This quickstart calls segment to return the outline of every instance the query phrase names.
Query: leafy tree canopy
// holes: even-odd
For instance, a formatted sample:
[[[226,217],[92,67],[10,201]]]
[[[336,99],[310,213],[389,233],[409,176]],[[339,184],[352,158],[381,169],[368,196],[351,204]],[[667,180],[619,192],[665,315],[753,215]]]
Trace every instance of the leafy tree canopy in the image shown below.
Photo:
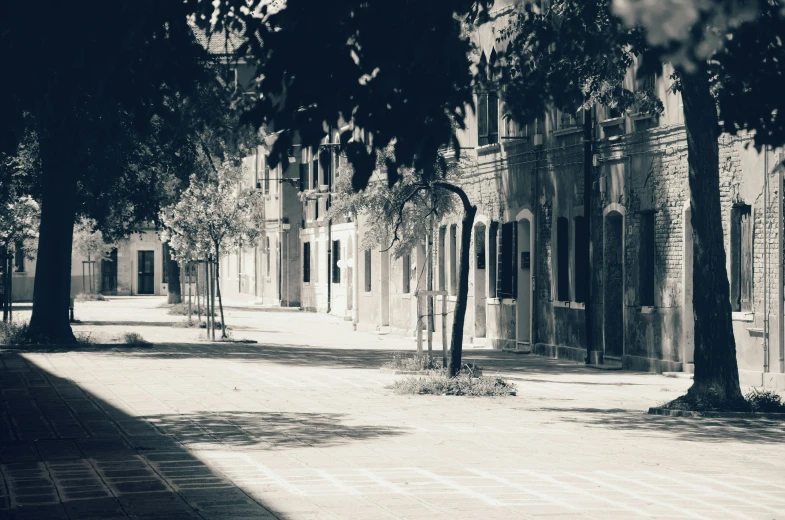
[[[203,0],[187,0],[196,12],[195,23],[213,32],[226,31],[243,35],[244,41],[237,54],[258,63],[259,90],[264,95],[246,116],[257,125],[280,132],[271,152],[271,165],[284,160],[297,134],[303,145],[314,146],[324,137],[329,127],[340,128],[350,121],[373,136],[372,142],[349,142],[352,131],[344,130],[340,137],[349,160],[354,167],[353,186],[357,190],[366,186],[376,166],[376,153],[394,142],[395,155],[389,159],[386,171],[391,184],[400,178],[399,168],[410,167],[423,172],[427,179],[437,174],[432,165],[439,163],[439,148],[456,143],[455,130],[463,127],[466,110],[473,106],[473,77],[468,56],[472,46],[466,34],[466,22],[481,19],[492,0],[406,0],[398,2],[369,2],[362,0],[335,2],[288,0],[282,10],[275,2],[261,2],[249,5],[245,0],[225,0],[209,3]]]

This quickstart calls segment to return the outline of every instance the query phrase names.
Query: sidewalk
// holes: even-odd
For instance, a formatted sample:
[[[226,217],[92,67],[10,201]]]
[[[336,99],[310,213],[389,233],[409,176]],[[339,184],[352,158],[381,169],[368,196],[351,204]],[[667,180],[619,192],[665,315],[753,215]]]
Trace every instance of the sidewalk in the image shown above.
[[[689,419],[647,416],[646,408],[684,393],[691,381],[654,375],[590,370],[581,365],[487,350],[467,351],[466,357],[484,367],[484,373],[504,372],[519,386],[514,398],[469,398],[395,395],[385,387],[400,376],[380,373],[378,366],[398,347],[414,348],[412,342],[393,337],[351,332],[350,325],[315,314],[273,313],[250,309],[228,310],[227,319],[235,335],[259,340],[258,344],[200,342],[198,330],[171,327],[185,318],[169,316],[154,298],[91,303],[79,309],[80,330],[104,336],[135,330],[156,344],[149,348],[97,345],[47,352],[0,351],[0,518],[135,518],[428,519],[720,518],[785,519],[785,423],[773,421]]]

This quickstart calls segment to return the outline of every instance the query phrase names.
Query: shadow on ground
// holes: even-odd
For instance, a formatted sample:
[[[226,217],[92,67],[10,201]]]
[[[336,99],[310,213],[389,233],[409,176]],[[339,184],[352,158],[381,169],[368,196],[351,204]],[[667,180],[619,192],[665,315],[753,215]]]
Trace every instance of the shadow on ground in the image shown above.
[[[754,419],[686,418],[649,415],[636,410],[580,408],[549,408],[543,407],[536,410],[562,414],[559,421],[570,422],[593,428],[622,431],[638,435],[663,437],[692,442],[719,442],[772,443],[781,444],[785,438],[785,419],[781,420]]]
[[[167,435],[186,445],[197,443],[219,443],[231,446],[253,446],[281,448],[312,447],[324,447],[381,437],[401,435],[405,430],[368,426],[346,425],[341,423],[346,415],[334,413],[325,414],[313,413],[267,413],[234,411],[236,412],[167,414],[140,417]]]
[[[53,520],[83,518],[119,519],[124,518],[175,519],[225,517],[228,511],[233,518],[263,519],[286,518],[266,507],[257,499],[197,458],[172,437],[163,435],[150,423],[127,414],[68,380],[53,375],[14,352],[0,352],[0,483],[0,519],[44,518]],[[177,426],[179,422],[174,417],[160,418],[159,422]],[[348,439],[352,435],[348,428],[334,429]],[[306,419],[300,422],[307,425],[319,424],[318,420],[310,422]],[[276,424],[273,418],[267,418],[268,424]],[[297,434],[297,427],[291,426],[289,430]],[[325,439],[330,435],[329,430],[322,433]],[[291,423],[298,423],[296,417],[290,417]],[[285,421],[278,426],[287,430]],[[214,423],[201,421],[209,427]]]

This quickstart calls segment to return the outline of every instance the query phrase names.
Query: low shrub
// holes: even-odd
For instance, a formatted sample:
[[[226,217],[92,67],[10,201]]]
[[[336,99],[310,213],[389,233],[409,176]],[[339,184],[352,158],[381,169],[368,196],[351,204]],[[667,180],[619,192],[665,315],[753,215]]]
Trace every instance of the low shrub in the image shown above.
[[[183,303],[175,304],[166,306],[169,307],[168,315],[176,315],[189,316],[189,307],[187,302]],[[193,316],[197,316],[198,314],[197,306],[192,304],[190,314]],[[206,309],[201,307],[201,316],[207,316]]]
[[[206,328],[206,323],[194,320],[186,320],[181,322],[176,322],[174,326],[178,328]]]
[[[122,339],[125,344],[136,346],[142,346],[151,344],[148,341],[144,340],[142,336],[136,332],[124,333]]]
[[[785,413],[785,403],[780,395],[774,392],[765,390],[752,389],[744,396],[746,401],[750,404],[752,411],[756,412],[771,413]]]
[[[107,300],[102,294],[98,293],[80,293],[76,295],[75,300],[79,302],[94,301],[105,301]]]
[[[396,394],[420,394],[470,396],[515,396],[517,391],[516,386],[498,377],[473,377],[468,373],[463,372],[454,378],[450,378],[443,374],[423,376],[410,376],[395,382],[390,387]]]
[[[18,345],[28,343],[28,328],[26,323],[10,322],[11,323],[0,322],[0,344],[9,345]]]
[[[440,370],[443,368],[442,358],[430,358],[427,354],[419,355],[409,355],[404,352],[395,352],[391,354],[390,359],[382,365],[382,368],[407,371],[417,371]]]

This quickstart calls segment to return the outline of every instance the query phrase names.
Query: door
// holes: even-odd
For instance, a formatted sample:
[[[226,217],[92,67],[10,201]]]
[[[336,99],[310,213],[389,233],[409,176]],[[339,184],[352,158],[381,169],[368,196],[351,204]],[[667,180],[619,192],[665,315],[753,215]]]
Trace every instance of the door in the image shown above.
[[[487,296],[486,277],[486,226],[482,223],[477,223],[474,229],[475,266],[474,273],[474,291],[475,323],[474,338],[486,338],[486,300]]]
[[[150,295],[154,294],[154,251],[138,251],[138,279],[137,294],[144,295]]]
[[[115,247],[111,253],[109,258],[105,258],[101,260],[101,294],[115,295],[117,291],[117,250]]]
[[[516,319],[518,348],[531,349],[532,341],[532,245],[531,220],[526,216],[517,221],[517,255],[520,272],[517,281]]]

